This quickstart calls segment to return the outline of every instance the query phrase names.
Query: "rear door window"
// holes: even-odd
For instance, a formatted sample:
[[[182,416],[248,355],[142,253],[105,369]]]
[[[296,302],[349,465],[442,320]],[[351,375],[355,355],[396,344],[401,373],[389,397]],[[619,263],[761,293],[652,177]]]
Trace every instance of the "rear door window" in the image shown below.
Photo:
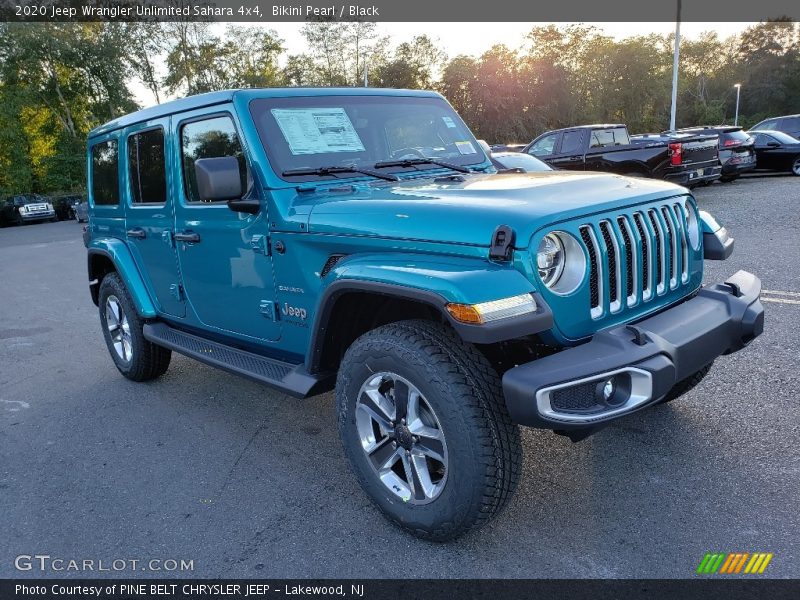
[[[164,132],[162,128],[158,128],[130,135],[128,139],[128,169],[131,192],[131,199],[134,204],[165,204],[167,196]]]
[[[793,132],[800,131],[800,117],[790,117],[782,120],[781,127],[784,131]]]
[[[117,205],[119,201],[118,156],[118,145],[116,140],[109,140],[93,145],[91,151],[92,163],[91,186],[92,197],[95,205]]]
[[[560,154],[570,154],[572,155],[581,153],[582,147],[581,141],[582,142],[583,130],[576,130],[574,131],[568,131],[563,134],[561,143]]]

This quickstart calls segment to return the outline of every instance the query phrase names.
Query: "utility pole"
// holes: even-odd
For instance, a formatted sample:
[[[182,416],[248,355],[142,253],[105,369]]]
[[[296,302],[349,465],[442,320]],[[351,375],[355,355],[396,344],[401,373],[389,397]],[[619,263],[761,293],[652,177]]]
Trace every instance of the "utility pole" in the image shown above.
[[[677,91],[678,83],[679,59],[680,33],[681,11],[681,4],[682,0],[677,0],[677,14],[674,45],[673,70],[671,106],[670,125],[670,130],[675,132],[676,126]]]
[[[740,93],[741,85],[742,84],[738,83],[733,86],[736,88],[736,100],[735,117],[735,121],[734,126],[738,126],[739,103],[740,97]]]
[[[368,61],[366,57],[365,56],[364,63],[364,76],[363,74],[364,80],[364,88],[368,87]]]

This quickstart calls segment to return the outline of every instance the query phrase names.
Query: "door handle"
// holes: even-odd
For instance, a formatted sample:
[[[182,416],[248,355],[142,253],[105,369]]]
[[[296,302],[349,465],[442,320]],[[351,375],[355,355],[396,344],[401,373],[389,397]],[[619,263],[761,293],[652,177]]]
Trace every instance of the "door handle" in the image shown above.
[[[136,227],[138,228],[132,228],[126,231],[127,238],[143,239],[147,238],[146,237],[146,233],[144,229]]]
[[[199,243],[201,240],[200,235],[197,233],[189,231],[185,231],[183,232],[176,232],[173,236],[173,240],[177,241],[189,243]]]

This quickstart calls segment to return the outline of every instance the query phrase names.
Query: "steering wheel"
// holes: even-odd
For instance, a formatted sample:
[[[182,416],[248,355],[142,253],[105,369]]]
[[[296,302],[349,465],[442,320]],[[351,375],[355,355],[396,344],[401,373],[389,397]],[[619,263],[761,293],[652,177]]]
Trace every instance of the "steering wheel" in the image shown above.
[[[400,160],[418,158],[428,158],[419,150],[414,148],[408,147],[410,148],[402,148],[397,150],[392,153],[392,158],[395,159]]]

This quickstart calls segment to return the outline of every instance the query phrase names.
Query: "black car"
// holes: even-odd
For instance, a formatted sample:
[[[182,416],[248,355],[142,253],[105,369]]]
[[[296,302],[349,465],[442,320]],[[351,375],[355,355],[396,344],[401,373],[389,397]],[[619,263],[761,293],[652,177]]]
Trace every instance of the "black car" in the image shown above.
[[[535,172],[550,171],[554,170],[549,165],[531,155],[513,151],[505,151],[501,152],[491,152],[490,159],[496,168],[501,171],[514,171],[526,173]]]
[[[751,131],[777,131],[785,133],[796,138],[800,138],[800,114],[796,114],[770,118],[760,122],[751,128]]]
[[[707,126],[678,129],[679,133],[699,134],[704,133],[719,135],[719,161],[722,168],[722,174],[721,181],[726,182],[736,179],[743,173],[755,169],[756,165],[756,159],[753,139],[739,127],[733,126],[717,125],[719,126]]]
[[[789,171],[800,177],[800,140],[780,131],[760,131],[752,130],[747,133],[754,138],[757,162],[756,166],[757,170]]]
[[[56,197],[53,198],[52,203],[59,221],[68,220],[72,220],[76,219],[75,206],[82,201],[81,196],[74,194],[69,194]]]
[[[0,208],[0,225],[18,225],[24,223],[48,220],[53,221],[57,220],[56,212],[48,197],[42,196],[38,194],[17,194],[4,200]]]

